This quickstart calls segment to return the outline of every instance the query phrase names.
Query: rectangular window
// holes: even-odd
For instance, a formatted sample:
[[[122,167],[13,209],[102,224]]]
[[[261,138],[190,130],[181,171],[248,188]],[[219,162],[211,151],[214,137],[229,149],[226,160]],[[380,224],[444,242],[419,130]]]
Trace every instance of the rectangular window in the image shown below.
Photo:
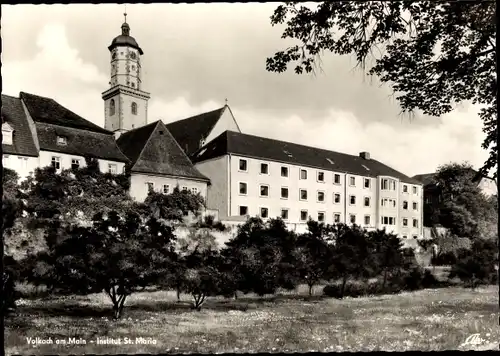
[[[168,184],[164,184],[163,187],[163,193],[165,194],[169,194],[170,190],[169,191],[169,186]]]
[[[413,191],[413,194],[417,194],[417,187],[415,186],[412,187]]]
[[[72,159],[71,169],[72,167],[72,169],[76,169],[80,168],[80,160],[78,159]]]
[[[247,169],[247,160],[243,159],[240,159],[239,162],[239,170],[241,171],[245,171],[246,173]]]
[[[317,178],[318,182],[324,182],[324,172],[320,171],[317,174]]]
[[[413,202],[413,210],[417,210],[417,203],[415,202]]]
[[[183,193],[184,192],[188,191],[188,187],[187,186],[183,186],[182,189]]]
[[[394,218],[393,217],[389,217],[389,225],[394,225]]]
[[[325,200],[325,193],[322,191],[318,191],[317,194],[317,201],[320,202],[324,202]]]
[[[149,192],[155,191],[154,190],[154,183],[152,182],[147,182],[146,184],[148,191]]]
[[[403,209],[406,210],[408,209],[408,202],[407,201],[403,201]]]
[[[260,173],[263,174],[268,174],[269,172],[269,168],[267,163],[261,163]]]
[[[418,236],[417,235],[413,235],[414,240],[415,239],[418,239]]]
[[[350,205],[355,205],[356,203],[356,196],[352,195],[350,197]]]
[[[334,174],[334,184],[340,184],[340,174]]]
[[[288,199],[289,195],[289,191],[287,187],[281,187],[281,198],[284,199]]]
[[[248,215],[248,207],[246,206],[239,206],[239,214],[240,216],[244,216]]]
[[[407,185],[403,185],[403,193],[408,193],[408,186]]]
[[[340,203],[341,198],[340,194],[336,193],[334,195],[334,203],[338,204],[339,203]]]
[[[268,218],[268,208],[266,208],[262,207],[261,209],[260,207],[260,216],[263,218]]]
[[[414,228],[418,228],[418,220],[417,219],[413,219],[413,226]]]
[[[307,190],[303,189],[300,189],[299,194],[299,195],[300,200],[304,200],[303,201],[307,200]]]
[[[282,166],[281,169],[281,176],[284,177],[288,177],[289,173],[288,175],[288,167]]]
[[[403,218],[403,225],[404,227],[408,226],[408,219],[407,218]]]
[[[403,239],[407,239],[407,235],[403,235]]]
[[[307,170],[303,169],[301,169],[300,172],[300,179],[302,180],[306,180],[307,178]]]
[[[356,215],[352,214],[350,214],[350,222],[351,224],[355,224],[356,222]]]
[[[198,189],[195,187],[191,188],[191,190],[192,194],[196,194],[195,195],[198,193]]]
[[[350,177],[349,181],[349,185],[351,186],[355,186],[355,177]]]
[[[325,213],[323,212],[318,212],[318,222],[324,222],[325,218]]]
[[[239,194],[242,195],[247,195],[247,183],[243,182],[240,182],[239,185]]]
[[[369,189],[371,185],[370,184],[370,179],[368,178],[364,178],[364,188],[365,188]]]
[[[300,220],[303,221],[307,221],[308,219],[308,211],[306,210],[301,210],[300,215]]]
[[[382,179],[381,182],[381,190],[395,190],[396,188],[396,181],[391,179]]]
[[[370,217],[371,216],[367,215],[364,217],[364,224],[368,226],[370,225]]]
[[[60,157],[54,156],[52,156],[51,160],[51,164],[56,170],[60,170],[61,168],[60,161]]]
[[[67,138],[62,136],[57,136],[57,145],[67,145]]]
[[[284,220],[288,220],[288,214],[289,210],[287,209],[281,209],[281,218]]]
[[[265,185],[260,185],[260,196],[263,197],[268,197],[269,195],[269,186]]]
[[[339,213],[335,213],[334,216],[334,223],[340,223],[340,215]]]
[[[364,205],[365,207],[369,207],[370,205],[370,199],[369,197],[365,197],[364,200]]]
[[[112,174],[116,174],[117,172],[117,165],[115,164],[108,164],[108,172]]]

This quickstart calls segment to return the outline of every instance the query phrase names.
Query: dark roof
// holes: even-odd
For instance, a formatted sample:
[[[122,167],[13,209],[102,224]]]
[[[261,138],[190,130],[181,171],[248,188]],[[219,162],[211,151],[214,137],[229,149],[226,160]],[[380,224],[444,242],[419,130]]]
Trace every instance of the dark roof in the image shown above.
[[[413,176],[413,178],[418,180],[422,182],[425,185],[432,184],[433,182],[433,177],[437,174],[435,173],[429,173],[425,174],[421,174]],[[494,180],[494,179],[485,175],[484,175],[477,171],[471,168],[468,169],[473,177],[472,181],[475,182],[479,182],[483,178],[487,179]]]
[[[206,181],[210,180],[200,173],[193,165],[187,156],[180,147],[165,125],[160,120],[136,129],[127,132],[123,134],[118,138],[117,143],[121,150],[132,162],[131,172],[142,173],[159,174],[197,179]]]
[[[116,142],[113,134],[107,134],[81,129],[70,128],[62,126],[38,122],[35,123],[40,149],[43,150],[58,152],[82,156],[88,156],[120,162],[129,162],[129,160],[120,150]],[[57,145],[57,136],[61,136],[66,137],[67,145]]]
[[[432,183],[433,179],[433,178],[435,175],[435,173],[428,173],[426,174],[421,174],[413,176],[413,178],[419,181],[425,185]]]
[[[28,119],[22,105],[21,99],[2,94],[1,99],[2,109],[1,107],[2,122],[7,122],[13,129],[13,145],[8,145],[2,144],[2,149],[3,153],[30,156],[38,156],[38,152],[32,132],[29,126]]]
[[[112,133],[85,119],[64,107],[52,99],[23,92],[21,92],[20,97],[25,104],[33,120],[36,122],[51,124],[68,127],[82,129],[106,134],[110,134]]]
[[[201,114],[181,120],[166,124],[168,129],[181,147],[186,153],[189,156],[195,152],[200,148],[200,141],[208,136],[222,115],[227,106],[222,107],[222,108]]]
[[[118,46],[127,46],[132,47],[138,50],[141,55],[143,55],[143,51],[139,46],[135,38],[129,35],[130,28],[128,24],[126,22],[122,24],[122,34],[118,36],[113,39],[111,45],[107,48],[111,51],[114,48]]]
[[[411,178],[382,163],[372,159],[365,159],[360,157],[297,144],[230,131],[225,131],[192,156],[193,162],[199,162],[224,155],[229,153],[243,156],[276,161],[291,164],[360,175],[376,177],[381,175],[385,175],[397,178],[404,182],[412,184],[421,184],[419,181]]]

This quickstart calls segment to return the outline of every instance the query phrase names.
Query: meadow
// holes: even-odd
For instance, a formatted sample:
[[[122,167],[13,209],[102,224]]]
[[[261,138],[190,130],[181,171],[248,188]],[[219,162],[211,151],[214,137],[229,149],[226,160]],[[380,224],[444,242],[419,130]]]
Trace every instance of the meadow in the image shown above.
[[[307,286],[300,286],[295,292],[260,298],[252,295],[242,296],[237,299],[209,298],[200,312],[190,309],[190,297],[184,294],[178,302],[174,292],[154,291],[134,294],[127,301],[122,320],[114,321],[110,314],[110,302],[104,294],[66,297],[50,297],[18,300],[17,312],[5,320],[5,354],[73,354],[192,353],[249,352],[365,351],[452,350],[497,350],[500,337],[498,299],[498,286],[487,286],[472,290],[461,287],[428,289],[391,295],[338,299],[322,297],[322,286],[316,287],[313,297],[307,297]],[[54,344],[28,345],[27,337],[45,339],[51,338]],[[96,339],[106,338],[121,339],[121,344],[97,344]],[[86,344],[55,345],[55,340],[70,340],[73,338]],[[476,334],[472,345],[464,345],[465,339]],[[131,343],[125,345],[126,337]]]

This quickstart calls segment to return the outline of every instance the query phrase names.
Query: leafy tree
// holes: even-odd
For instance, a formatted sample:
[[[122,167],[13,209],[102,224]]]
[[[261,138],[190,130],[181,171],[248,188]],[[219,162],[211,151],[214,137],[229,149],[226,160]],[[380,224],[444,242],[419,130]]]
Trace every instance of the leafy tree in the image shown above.
[[[204,206],[204,202],[203,197],[199,194],[193,194],[190,190],[181,191],[177,185],[171,194],[164,194],[157,192],[151,191],[146,199],[144,203],[156,217],[177,222],[183,222],[185,217],[190,213],[196,216],[200,214],[201,210]]]
[[[403,266],[402,242],[395,234],[389,234],[384,230],[376,230],[368,233],[368,237],[372,244],[373,254],[372,256],[375,260],[375,267],[377,268],[377,272],[383,274],[383,280],[382,289],[385,290],[387,279],[388,281],[388,275],[395,271],[400,270]]]
[[[126,298],[132,293],[155,283],[173,268],[171,261],[175,259],[174,237],[172,228],[154,218],[144,218],[131,210],[125,213],[113,211],[106,214],[96,213],[90,226],[84,226],[71,224],[63,227],[55,226],[50,230],[47,237],[49,249],[32,256],[27,262],[31,262],[30,273],[27,279],[36,285],[42,284],[61,293],[78,294],[87,294],[105,291],[113,303],[113,315],[117,320],[121,316]]]
[[[440,116],[453,110],[455,104],[469,100],[481,107],[479,115],[484,125],[483,131],[486,135],[482,148],[489,149],[490,155],[481,170],[485,174],[497,165],[497,130],[496,27],[496,9],[494,1],[459,1],[441,2],[404,0],[387,2],[377,1],[356,2],[352,1],[326,1],[305,7],[293,1],[278,6],[271,17],[271,25],[287,23],[282,37],[298,40],[299,44],[278,52],[271,58],[267,59],[266,70],[280,73],[286,70],[288,64],[296,62],[295,73],[312,72],[319,63],[321,54],[326,50],[338,55],[352,54],[364,70],[368,59],[373,59],[373,64],[367,74],[377,76],[384,83],[390,83],[403,112],[423,111],[425,115]]]
[[[297,263],[296,246],[296,235],[288,230],[281,219],[271,219],[265,223],[258,217],[248,219],[246,223],[239,227],[236,236],[227,242],[222,254],[226,260],[226,268],[230,263],[234,263],[233,278],[239,278],[232,281],[237,285],[237,289],[245,293],[254,292],[259,295],[272,294],[279,288],[294,289],[298,280],[298,274],[295,267]]]
[[[326,277],[328,269],[332,262],[332,251],[327,241],[328,233],[331,229],[330,225],[326,225],[310,219],[307,224],[308,226],[308,232],[299,236],[297,240],[298,256],[298,262],[297,267],[299,271],[301,279],[305,281],[309,288],[309,295],[311,296],[313,287]]]
[[[22,210],[22,204],[19,198],[19,186],[18,182],[19,178],[18,174],[14,171],[7,168],[3,168],[2,184],[3,188],[2,199],[2,215],[3,219],[2,226],[4,233],[9,231],[14,225],[15,220],[20,214]]]
[[[334,226],[334,230],[333,264],[330,272],[333,277],[339,277],[343,280],[339,298],[343,298],[347,281],[351,278],[355,279],[360,278],[365,278],[373,274],[376,261],[372,253],[371,243],[367,237],[367,233],[357,225],[350,226],[343,224],[338,224]]]
[[[452,267],[449,278],[459,277],[461,279],[470,283],[471,288],[474,289],[477,283],[497,283],[496,278],[498,274],[497,270],[498,266],[498,241],[481,239],[475,239],[472,244],[471,249],[461,249],[458,253],[457,261]]]
[[[439,167],[433,179],[432,183],[435,188],[436,192],[441,198],[439,203],[435,208],[438,221],[441,225],[449,229],[452,234],[457,236],[474,238],[479,237],[484,237],[495,238],[498,234],[496,227],[498,223],[498,212],[496,199],[486,197],[478,186],[476,179],[476,173],[468,163],[450,163]]]

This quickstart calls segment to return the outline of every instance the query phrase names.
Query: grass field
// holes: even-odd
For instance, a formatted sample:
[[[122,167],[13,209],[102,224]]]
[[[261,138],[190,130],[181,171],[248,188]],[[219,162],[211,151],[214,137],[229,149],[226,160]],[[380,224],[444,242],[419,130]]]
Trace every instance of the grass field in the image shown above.
[[[63,354],[168,353],[263,352],[348,351],[397,351],[418,350],[497,349],[500,338],[498,300],[498,287],[490,286],[471,291],[463,288],[431,289],[395,295],[338,300],[319,296],[307,298],[303,289],[296,294],[265,298],[245,297],[237,300],[209,299],[201,312],[189,310],[188,296],[178,303],[173,292],[152,292],[133,295],[127,302],[123,320],[111,321],[108,300],[102,294],[83,297],[21,300],[16,315],[6,319],[5,338],[5,354]],[[123,344],[125,336],[134,341],[136,337],[152,338],[157,344],[99,345],[90,342],[98,338],[120,338]],[[27,343],[27,337],[53,340],[73,338],[85,340],[86,345],[40,345],[35,347]],[[471,334],[479,334],[475,346],[460,346]]]

